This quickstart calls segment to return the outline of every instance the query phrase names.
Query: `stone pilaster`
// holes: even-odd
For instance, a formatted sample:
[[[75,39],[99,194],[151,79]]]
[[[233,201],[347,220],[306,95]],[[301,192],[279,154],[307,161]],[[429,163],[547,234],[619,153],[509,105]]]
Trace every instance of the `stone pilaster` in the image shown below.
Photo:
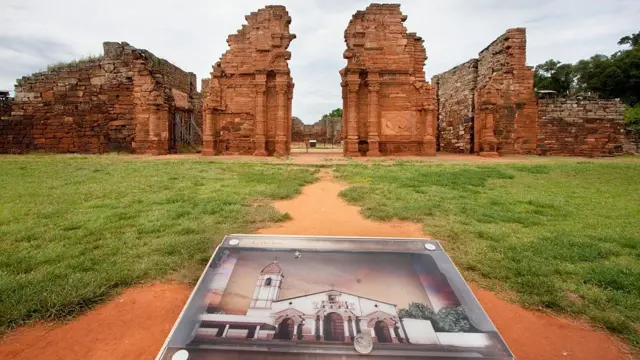
[[[288,83],[276,82],[277,104],[276,131],[276,147],[275,154],[278,156],[287,156],[286,145],[286,124],[290,123],[286,120],[288,101],[287,96],[287,91]]]
[[[214,117],[212,109],[205,109],[204,122],[203,145],[203,149],[202,156],[213,156],[215,152],[214,149],[213,124],[213,117]]]
[[[379,98],[379,93],[380,86],[378,82],[371,82],[368,84],[369,94],[369,111],[368,128],[369,150],[367,154],[369,156],[380,156],[379,147],[379,104],[378,106]]]
[[[497,146],[498,141],[497,140],[494,133],[494,117],[495,105],[484,105],[481,113],[482,123],[481,151],[479,153],[480,156],[487,157],[498,157]]]
[[[254,156],[267,156],[266,145],[266,105],[266,75],[258,75],[256,78],[256,99],[255,122],[255,133],[254,137],[255,145],[255,149]]]
[[[358,100],[357,102],[359,86],[359,81],[347,81],[347,96],[348,114],[347,125],[348,133],[345,144],[345,155],[350,156],[360,156],[358,149],[358,130],[357,126],[358,122]]]
[[[437,123],[436,122],[436,116],[434,107],[428,107],[419,113],[424,117],[425,133],[423,140],[422,155],[427,156],[436,156],[436,141],[435,136]]]

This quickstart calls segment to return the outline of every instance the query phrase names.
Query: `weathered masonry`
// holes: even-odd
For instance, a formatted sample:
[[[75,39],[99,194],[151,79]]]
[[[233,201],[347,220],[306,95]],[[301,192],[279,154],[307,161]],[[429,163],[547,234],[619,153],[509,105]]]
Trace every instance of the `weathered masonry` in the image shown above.
[[[623,154],[626,137],[624,118],[624,104],[618,100],[606,100],[584,97],[559,98],[551,97],[539,99],[538,104],[539,110],[537,142],[538,154],[545,155],[598,156]]]
[[[533,69],[526,65],[526,31],[523,27],[508,30],[480,52],[478,59],[473,59],[433,78],[433,82],[437,89],[438,109],[438,143],[442,151],[465,153],[475,152],[485,156],[496,156],[500,154],[536,154],[537,108],[533,84]]]
[[[415,33],[409,33],[402,23],[408,18],[401,13],[399,4],[372,4],[363,11],[356,12],[345,31],[345,42],[347,46],[344,56],[348,65],[340,71],[342,79],[344,152],[346,156],[397,154],[436,155],[436,113],[435,94],[430,84],[425,81],[424,65],[427,57],[422,38]]]
[[[434,77],[432,81],[436,89],[438,116],[437,144],[440,151],[459,153],[477,153],[484,156],[497,156],[501,154],[518,154],[604,156],[624,153],[625,134],[623,117],[624,107],[618,100],[604,100],[581,98],[551,98],[539,99],[535,97],[532,68],[526,65],[526,30],[522,28],[508,30],[480,52],[478,57]]]
[[[204,126],[204,155],[231,154],[240,154],[262,156],[272,155],[285,156],[290,152],[291,142],[291,131],[293,84],[287,60],[292,57],[287,49],[290,43],[296,36],[288,31],[291,19],[284,6],[268,6],[246,16],[247,23],[235,34],[229,36],[227,42],[230,48],[214,66],[208,86],[204,106],[205,117]]]
[[[11,115],[2,119],[0,123],[0,153],[22,153],[30,151],[101,153],[108,151],[123,151],[139,153],[162,154],[177,150],[185,136],[185,132],[197,132],[197,123],[200,118],[195,74],[186,72],[145,50],[135,48],[126,43],[104,42],[104,56],[53,67],[48,71],[26,76],[17,81]]]

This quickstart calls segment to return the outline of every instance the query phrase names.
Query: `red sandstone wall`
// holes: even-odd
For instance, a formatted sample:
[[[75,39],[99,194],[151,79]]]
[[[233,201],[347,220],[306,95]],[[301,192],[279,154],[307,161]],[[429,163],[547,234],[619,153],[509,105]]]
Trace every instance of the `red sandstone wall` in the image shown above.
[[[535,153],[537,137],[537,111],[533,85],[533,72],[531,67],[526,66],[526,30],[522,28],[510,29],[494,41],[478,55],[478,76],[475,100],[476,112],[474,130],[475,145],[474,150],[481,153],[486,131],[486,117],[489,112],[493,118],[493,136],[495,136],[495,151],[501,154],[530,154]],[[489,135],[489,142],[494,142]]]
[[[122,70],[122,61],[117,62],[103,58],[97,60],[71,65],[46,72],[38,73],[18,80],[16,87],[16,95],[11,118],[3,123],[0,132],[0,139],[5,139],[3,152],[19,153],[31,150],[38,150],[54,152],[79,152],[98,153],[110,150],[131,150],[131,144],[134,138],[132,82]]]
[[[583,98],[547,98],[538,100],[538,123],[537,150],[540,155],[606,156],[624,154],[623,146],[625,141],[624,104],[618,100],[603,100]]]
[[[0,122],[0,152],[19,153],[34,150],[56,152],[74,152],[99,153],[115,150],[159,154],[169,152],[170,120],[175,111],[192,111],[196,109],[195,84],[195,74],[187,73],[146,51],[135,48],[126,43],[105,42],[104,47],[104,56],[98,59],[65,65],[49,71],[35,74],[19,79],[16,88],[16,97],[10,118]]]
[[[473,153],[473,129],[475,105],[474,99],[478,74],[478,59],[473,59],[446,72],[433,77],[432,83],[436,89],[436,95],[438,107],[438,150],[455,153]]]
[[[237,33],[228,36],[229,49],[214,66],[208,86],[205,104],[205,124],[204,155],[224,154],[269,155],[278,155],[283,156],[289,153],[291,145],[291,110],[293,91],[293,85],[287,61],[292,56],[287,50],[290,43],[296,37],[288,31],[291,20],[285,6],[268,6],[246,16],[247,23]]]
[[[427,58],[422,38],[407,31],[403,24],[407,18],[400,10],[400,4],[371,4],[363,11],[356,12],[349,23],[345,33],[346,48],[344,55],[348,65],[341,71],[343,93],[343,137],[345,141],[344,153],[349,156],[391,154],[412,154],[435,155],[435,95],[431,86],[425,81],[424,64]]]

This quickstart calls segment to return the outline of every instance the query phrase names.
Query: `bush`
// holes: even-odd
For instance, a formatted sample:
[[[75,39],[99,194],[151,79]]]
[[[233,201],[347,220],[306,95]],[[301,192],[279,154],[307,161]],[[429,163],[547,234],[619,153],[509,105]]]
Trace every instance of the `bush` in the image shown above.
[[[413,302],[405,309],[401,309],[398,314],[400,318],[406,318],[426,320],[430,320],[435,331],[440,332],[471,332],[475,330],[468,319],[466,314],[461,306],[449,307],[442,308],[436,314],[431,308],[424,304]]]
[[[624,117],[627,130],[630,135],[631,141],[634,142],[637,148],[640,148],[640,103],[632,107],[627,106]]]

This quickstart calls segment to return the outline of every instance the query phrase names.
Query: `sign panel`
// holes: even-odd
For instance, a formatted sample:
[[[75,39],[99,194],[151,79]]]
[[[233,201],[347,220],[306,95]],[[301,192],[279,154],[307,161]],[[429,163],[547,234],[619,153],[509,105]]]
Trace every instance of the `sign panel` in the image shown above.
[[[372,358],[513,359],[512,354],[455,267],[438,242],[427,239],[354,238],[263,235],[228,235],[214,253],[157,359],[308,359],[311,353],[314,359],[346,359],[366,355]]]

